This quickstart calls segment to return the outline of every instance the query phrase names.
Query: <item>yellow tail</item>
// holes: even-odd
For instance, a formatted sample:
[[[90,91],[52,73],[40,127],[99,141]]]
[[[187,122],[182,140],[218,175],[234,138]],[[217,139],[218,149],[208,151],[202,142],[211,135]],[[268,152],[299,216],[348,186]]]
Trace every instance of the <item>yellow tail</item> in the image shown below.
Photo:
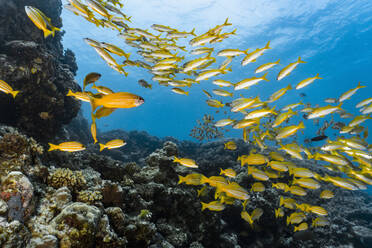
[[[201,201],[202,207],[202,211],[203,211],[207,208],[207,204],[202,202]]]
[[[100,151],[104,150],[106,148],[105,145],[100,143],[99,145],[100,149]]]
[[[58,145],[55,145],[51,143],[48,143],[50,147],[49,147],[48,151],[58,150],[57,149],[59,148]]]
[[[54,32],[47,29],[45,29],[43,30],[44,34],[44,38],[46,38],[52,34],[53,34],[54,37]]]
[[[18,91],[13,91],[9,93],[12,94],[13,98],[17,97],[15,96],[20,92]]]
[[[185,182],[185,177],[179,175],[179,177],[178,175],[179,179],[178,184],[180,184],[184,182]]]

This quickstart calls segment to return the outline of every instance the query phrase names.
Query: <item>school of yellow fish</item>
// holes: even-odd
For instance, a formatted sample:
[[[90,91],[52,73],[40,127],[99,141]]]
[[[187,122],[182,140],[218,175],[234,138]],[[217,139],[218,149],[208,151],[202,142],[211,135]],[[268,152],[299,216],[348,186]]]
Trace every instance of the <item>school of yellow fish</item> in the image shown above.
[[[234,129],[241,129],[244,142],[253,142],[261,151],[267,148],[267,144],[278,149],[266,156],[254,150],[247,154],[240,155],[238,159],[242,167],[246,165],[246,173],[255,180],[250,189],[245,189],[233,180],[238,175],[232,168],[221,169],[220,175],[207,177],[199,173],[194,173],[179,177],[179,183],[203,187],[197,191],[199,197],[204,197],[211,189],[215,189],[215,202],[201,202],[202,210],[221,211],[236,201],[241,201],[242,205],[241,218],[254,227],[264,213],[260,207],[248,213],[247,208],[251,194],[258,194],[265,191],[268,185],[279,192],[278,207],[272,211],[276,218],[283,218],[286,214],[286,223],[293,226],[293,232],[305,230],[310,227],[322,227],[330,224],[327,218],[328,212],[323,207],[297,201],[288,196],[306,196],[308,191],[321,189],[320,180],[348,190],[366,189],[368,185],[372,185],[372,146],[366,142],[369,129],[361,125],[371,119],[372,107],[372,97],[363,100],[355,106],[361,113],[340,128],[340,136],[335,140],[328,139],[323,146],[309,149],[294,140],[298,131],[303,130],[309,121],[339,114],[341,118],[353,118],[351,114],[341,108],[343,103],[365,86],[360,83],[344,93],[337,99],[326,99],[325,103],[335,103],[335,105],[312,106],[301,102],[292,103],[280,109],[271,105],[281,98],[290,90],[299,90],[322,79],[318,74],[300,81],[294,88],[290,84],[275,92],[266,101],[257,96],[234,98],[235,91],[244,93],[262,81],[268,81],[267,76],[271,68],[280,66],[280,60],[258,66],[253,73],[264,74],[243,79],[235,83],[217,78],[232,71],[230,64],[233,60],[239,60],[242,67],[260,60],[258,59],[271,49],[269,41],[263,47],[253,50],[225,49],[218,51],[208,46],[222,41],[232,35],[236,35],[236,28],[229,32],[223,32],[224,28],[232,25],[227,18],[223,24],[216,26],[197,36],[194,29],[190,31],[180,31],[169,26],[155,24],[151,26],[154,32],[137,28],[130,27],[130,18],[120,10],[124,7],[119,0],[68,0],[69,4],[63,7],[100,27],[115,29],[127,45],[138,49],[137,53],[144,60],[129,60],[132,55],[116,45],[87,38],[83,38],[111,68],[124,75],[128,75],[124,68],[128,66],[142,67],[153,75],[152,80],[162,86],[171,86],[171,92],[183,95],[190,95],[186,88],[204,81],[209,80],[220,88],[212,90],[213,95],[203,89],[207,98],[206,103],[213,108],[230,108],[229,113],[239,115],[236,119],[227,118],[219,120],[213,124],[217,127],[230,126]],[[139,106],[145,102],[142,97],[126,92],[116,92],[104,86],[95,85],[101,75],[93,72],[85,76],[82,93],[69,91],[67,95],[92,104],[92,120],[91,131],[93,139],[97,142],[97,128],[94,120],[110,115],[116,108],[130,108]],[[53,26],[51,19],[34,7],[26,6],[24,10],[36,27],[43,31],[45,38],[59,30]],[[344,177],[321,175],[306,168],[298,167],[294,161],[306,159],[318,160],[328,164],[319,165],[329,170],[343,172]],[[85,145],[72,140],[58,145],[50,144],[50,151],[55,149],[71,152],[85,150]],[[306,62],[299,58],[283,67],[276,77],[277,83],[290,75],[297,67]],[[113,140],[103,144],[99,144],[100,150],[118,148],[126,144],[124,140]],[[198,165],[193,159],[175,157],[173,162],[187,167],[197,169]],[[0,90],[15,97],[19,92],[0,79]],[[332,199],[334,192],[324,189],[318,196],[323,199]],[[295,120],[299,113],[305,114],[305,121],[298,121],[292,125],[284,125],[291,120]],[[237,144],[233,141],[229,141],[223,147],[228,150],[237,150]],[[190,50],[176,43],[183,39],[189,39]],[[141,86],[151,89],[152,85],[143,80],[138,80]],[[216,65],[218,57],[226,57],[220,65]],[[96,93],[84,90],[91,84]],[[116,57],[125,57],[124,62],[118,63]],[[285,154],[296,160],[287,161]],[[224,103],[216,97],[230,100]],[[196,55],[201,55],[193,59],[188,58]],[[290,181],[282,179],[290,177]]]

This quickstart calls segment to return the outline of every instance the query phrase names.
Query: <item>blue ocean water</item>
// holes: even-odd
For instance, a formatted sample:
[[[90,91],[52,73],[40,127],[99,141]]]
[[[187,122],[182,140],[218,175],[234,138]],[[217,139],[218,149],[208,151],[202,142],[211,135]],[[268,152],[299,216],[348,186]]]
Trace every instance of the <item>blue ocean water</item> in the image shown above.
[[[236,35],[214,46],[216,51],[227,48],[244,49],[251,48],[250,51],[263,46],[270,40],[272,49],[267,52],[255,62],[244,67],[240,66],[242,56],[233,59],[232,72],[217,78],[225,79],[235,83],[245,78],[255,76],[254,71],[259,65],[280,59],[280,65],[270,70],[268,76],[269,82],[261,82],[250,89],[234,92],[234,98],[241,94],[247,97],[259,95],[262,100],[266,100],[273,92],[290,84],[294,87],[300,80],[320,74],[323,79],[319,80],[301,90],[291,90],[283,98],[276,102],[278,108],[301,100],[306,103],[325,105],[324,98],[336,98],[346,91],[356,86],[359,81],[368,87],[358,91],[352,98],[346,101],[343,107],[353,114],[359,114],[353,106],[364,99],[371,96],[372,88],[370,71],[372,67],[372,2],[368,0],[350,1],[258,1],[202,1],[147,1],[125,1],[122,11],[132,17],[133,26],[152,31],[150,27],[154,23],[168,25],[183,31],[189,31],[195,27],[196,33],[200,34],[217,25],[222,24],[227,16],[233,25],[225,28],[223,32],[229,32],[236,28]],[[218,87],[210,83],[212,80],[204,81],[190,88],[189,96],[179,95],[172,92],[170,87],[163,87],[151,81],[152,75],[144,69],[128,68],[129,76],[125,77],[108,67],[95,51],[82,40],[86,37],[115,44],[124,50],[132,53],[131,60],[140,59],[133,48],[125,44],[124,40],[117,37],[117,31],[99,28],[92,24],[64,9],[62,15],[65,33],[63,40],[64,47],[74,50],[79,68],[77,78],[81,86],[85,75],[90,72],[98,72],[103,75],[97,84],[107,86],[116,91],[125,91],[140,95],[145,99],[145,104],[137,108],[118,110],[108,117],[100,119],[96,124],[101,131],[114,129],[133,130],[144,130],[158,137],[171,136],[181,139],[192,139],[189,135],[190,131],[204,114],[211,114],[218,120],[232,115],[216,114],[216,110],[205,103],[206,97],[201,89],[209,91]],[[299,56],[308,63],[299,65],[291,75],[280,81],[276,81],[276,75],[285,65],[296,60]],[[306,127],[303,138],[310,138],[316,135],[317,128],[310,121],[305,123]],[[153,84],[153,89],[145,89],[138,85],[139,78]],[[90,105],[83,102],[84,115],[90,120]],[[231,130],[225,137],[241,137],[241,131]],[[371,128],[372,121],[368,120],[364,125]],[[197,57],[185,54],[187,59],[192,59]],[[330,130],[329,136],[336,134],[336,130]],[[220,97],[216,97],[224,102],[231,101]],[[305,93],[307,97],[300,97],[299,93]],[[372,135],[366,140],[371,143]]]

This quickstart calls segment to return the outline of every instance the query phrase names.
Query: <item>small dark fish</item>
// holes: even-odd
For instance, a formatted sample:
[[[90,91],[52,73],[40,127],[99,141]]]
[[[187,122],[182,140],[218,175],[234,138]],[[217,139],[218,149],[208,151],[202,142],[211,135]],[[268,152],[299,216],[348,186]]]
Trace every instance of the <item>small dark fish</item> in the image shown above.
[[[83,91],[85,91],[85,87],[89,84],[95,83],[99,78],[100,80],[101,74],[94,72],[90,72],[92,73],[87,74],[84,79],[83,84]]]
[[[152,86],[152,85],[148,83],[143,79],[139,79],[141,80],[138,80],[138,84],[145,88],[150,88],[151,90]]]
[[[306,97],[307,95],[304,93],[303,93],[298,94],[302,97]]]
[[[314,141],[320,141],[324,140],[328,138],[328,136],[324,135],[320,135],[315,137],[314,137],[309,140]]]

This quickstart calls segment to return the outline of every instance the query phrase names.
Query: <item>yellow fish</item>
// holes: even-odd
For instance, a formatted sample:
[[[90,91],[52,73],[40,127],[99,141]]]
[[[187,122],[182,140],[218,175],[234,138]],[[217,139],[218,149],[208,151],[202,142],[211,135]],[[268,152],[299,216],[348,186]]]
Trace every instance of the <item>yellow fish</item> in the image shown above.
[[[281,208],[276,209],[274,211],[275,213],[275,217],[278,218],[284,217],[284,213],[285,214],[283,209]]]
[[[292,183],[308,189],[316,189],[320,188],[321,185],[315,180],[311,178],[295,178]]]
[[[71,142],[64,142],[57,145],[50,143],[48,143],[50,147],[48,151],[59,150],[63,151],[72,152],[81,151],[86,149],[84,145],[78,142],[73,141]]]
[[[44,38],[49,37],[47,36],[52,35],[54,38],[55,32],[55,31],[59,31],[60,29],[55,27],[50,24],[50,19],[43,14],[40,10],[34,7],[30,6],[25,6],[25,11],[28,16],[30,19],[35,25],[38,28],[44,32]],[[46,27],[49,25],[52,30],[50,30]]]
[[[302,222],[299,226],[295,226],[294,228],[294,232],[299,231],[303,231],[308,229],[308,225],[305,221],[303,224]]]
[[[272,183],[272,187],[275,188],[280,189],[278,190],[283,190],[284,191],[286,187],[285,188],[286,184],[284,183],[279,182],[277,183]]]
[[[116,139],[109,141],[105,144],[101,144],[101,143],[99,144],[100,150],[101,151],[106,148],[108,149],[112,149],[121,147],[127,144],[126,143],[126,142],[120,139]]]
[[[225,205],[221,203],[218,201],[214,201],[207,203],[201,202],[202,206],[202,211],[205,211],[203,210],[208,209],[212,211],[221,211],[225,209]]]
[[[6,83],[5,81],[1,80],[0,81],[0,91],[1,91],[7,94],[11,94],[13,97],[14,99],[16,96],[19,92],[20,91],[14,91],[11,86]]]
[[[291,85],[289,84],[288,86],[277,91],[272,94],[267,102],[270,103],[271,103],[277,100],[285,94],[288,90],[292,89]]]
[[[300,63],[306,63],[306,62],[301,60],[301,58],[300,56],[296,62],[291,63],[282,69],[279,73],[277,77],[278,82],[279,81],[290,74]]]
[[[220,175],[224,175],[228,177],[235,178],[236,176],[236,172],[232,169],[229,168],[224,170],[221,168],[220,169]]]
[[[197,173],[192,173],[194,174],[189,174],[185,176],[184,177],[179,175],[179,179],[178,184],[184,183],[188,185],[199,185],[203,184],[201,182],[202,180],[205,176],[201,174]]]
[[[221,186],[221,190],[226,193],[227,196],[235,198],[241,200],[245,200],[249,199],[249,193],[242,187],[238,184],[234,182],[233,182],[231,183],[230,183],[226,186]]]
[[[244,210],[244,211],[241,212],[241,218],[248,222],[251,226],[252,228],[253,224],[253,221],[251,217],[248,213],[248,212]]]
[[[94,144],[98,142],[96,141],[98,141],[96,135],[97,137],[97,129],[95,121],[93,121],[91,125],[91,133],[94,140]]]
[[[208,183],[210,186],[215,187],[227,186],[228,185],[228,181],[224,177],[220,176],[212,176],[208,178],[204,178],[200,181],[204,184],[204,183]]]
[[[95,114],[92,114],[92,119],[100,119],[100,118],[108,116],[116,110],[115,108],[110,108],[100,107],[96,112]]]
[[[253,184],[251,188],[251,191],[257,192],[261,192],[265,191],[265,187],[262,183],[258,182],[257,182]]]
[[[283,196],[280,196],[280,199],[279,206],[284,206],[286,208],[291,209],[295,209],[296,207],[296,203],[294,199],[290,198],[283,198]]]
[[[177,158],[175,155],[173,161],[173,162],[178,163],[179,163],[184,166],[192,168],[198,168],[198,166],[194,160],[187,158]]]
[[[332,191],[328,190],[323,190],[320,194],[320,198],[325,199],[330,199],[334,197],[334,193]]]
[[[198,197],[203,196],[205,196],[207,193],[206,189],[208,188],[206,185],[201,188],[202,189],[197,190],[197,195]]]
[[[319,215],[324,216],[328,215],[328,212],[323,208],[319,206],[310,206],[308,210],[313,213]]]
[[[224,149],[232,150],[236,150],[237,148],[237,146],[235,142],[234,141],[230,141],[224,144]]]
[[[99,86],[93,85],[92,88],[95,89],[100,93],[105,94],[103,95],[113,94],[114,92],[110,89],[107,87],[103,86]]]
[[[66,96],[72,96],[77,99],[85,102],[90,102],[90,100],[89,93],[85,92],[72,92],[70,88]]]
[[[308,85],[312,83],[317,79],[321,79],[323,78],[319,77],[319,72],[315,77],[311,77],[303,80],[297,84],[296,89],[298,90],[302,88],[307,86]]]
[[[272,62],[264,64],[256,68],[255,73],[260,73],[269,69],[273,67],[278,64],[279,64],[280,60],[279,58],[276,62]]]
[[[321,227],[326,226],[330,224],[328,220],[324,217],[320,216],[316,218],[312,221],[312,227]]]
[[[98,107],[96,106],[102,106],[108,108],[130,108],[137,107],[143,104],[145,100],[141,97],[131,93],[125,92],[117,92],[119,93],[115,93],[102,96],[101,98],[91,97],[90,100],[92,107],[93,111],[94,110]]]
[[[225,104],[224,104],[218,100],[214,99],[207,99],[206,102],[209,106],[218,108],[221,107],[225,106]]]
[[[263,76],[259,77],[254,77],[245,79],[240,81],[235,84],[234,89],[235,90],[247,89],[251,86],[252,86],[258,83],[263,80],[266,81],[270,81],[266,78],[267,74],[266,72]]]
[[[272,48],[269,47],[270,43],[270,41],[268,41],[264,48],[258,48],[254,51],[250,53],[242,60],[241,65],[244,66],[248,64],[249,63],[254,62],[256,61],[258,57],[262,56],[265,51]]]
[[[124,56],[128,60],[130,56],[130,53],[126,53],[120,48],[114,45],[109,43],[101,42],[102,47],[106,49],[106,50],[119,56]]]
[[[357,87],[349,90],[344,93],[340,96],[338,100],[340,101],[338,102],[342,102],[348,99],[357,92],[358,89],[364,88],[367,86],[361,86],[359,81]]]
[[[285,190],[283,191],[287,192],[289,191],[290,193],[294,195],[303,196],[307,195],[306,191],[302,188],[297,186],[291,185],[293,186],[288,187],[290,186],[285,187]]]
[[[294,125],[281,128],[278,133],[276,137],[277,140],[283,139],[295,134],[299,129],[304,129],[305,127],[303,122],[300,122],[299,125]]]
[[[231,124],[235,122],[235,120],[229,119],[224,119],[217,121],[214,125],[217,127],[223,127]]]
[[[264,181],[270,180],[269,179],[269,178],[267,174],[263,171],[254,167],[250,166],[248,166],[248,175],[252,175],[253,178],[257,180]]]
[[[309,119],[320,118],[332,113],[338,110],[341,110],[342,101],[339,105],[335,106],[327,106],[316,108],[308,115],[307,119]]]
[[[178,88],[174,87],[176,88],[172,88],[172,91],[175,93],[185,95],[189,95],[189,92],[188,91],[184,91],[183,89]]]

